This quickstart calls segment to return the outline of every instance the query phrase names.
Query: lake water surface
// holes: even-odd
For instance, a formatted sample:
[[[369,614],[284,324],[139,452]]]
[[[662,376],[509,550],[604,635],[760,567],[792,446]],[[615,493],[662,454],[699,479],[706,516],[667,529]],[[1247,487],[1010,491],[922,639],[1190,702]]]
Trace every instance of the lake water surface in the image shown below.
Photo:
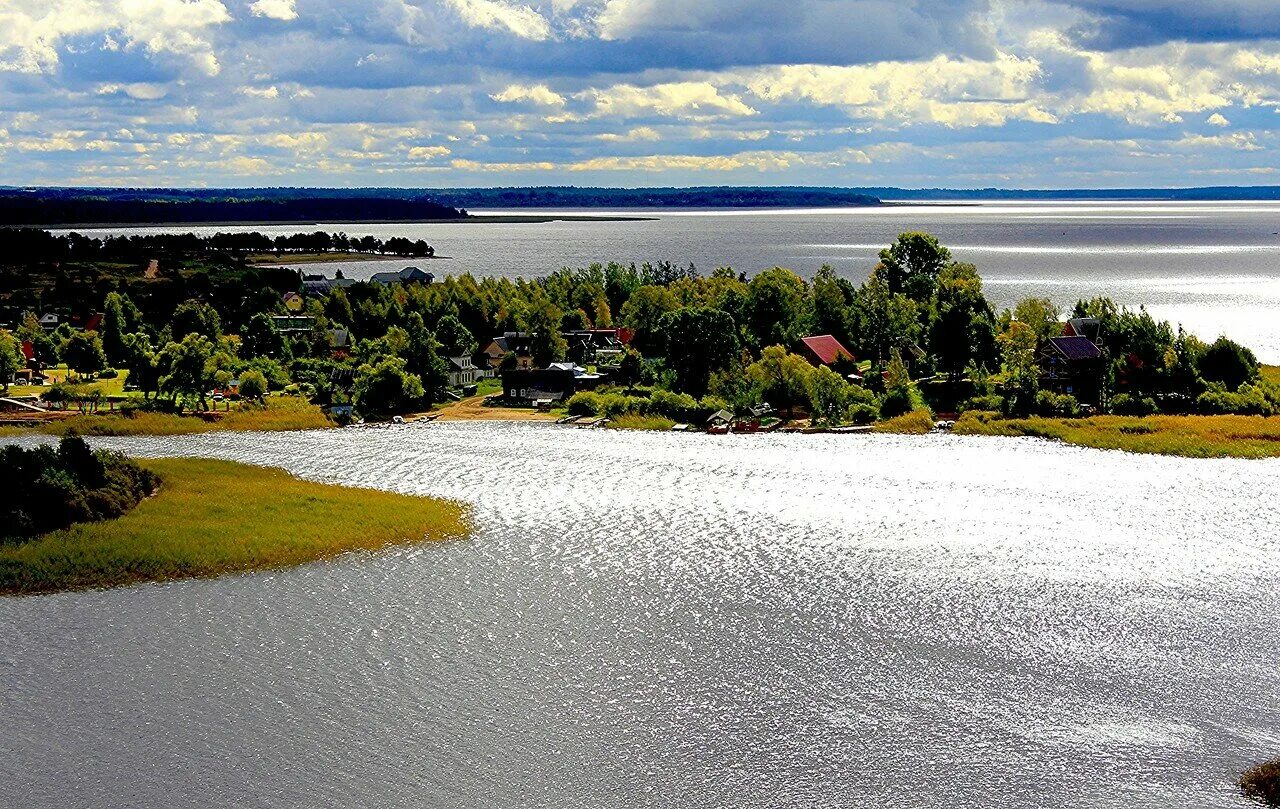
[[[1201,461],[1088,451],[1031,440],[884,436],[700,436],[606,433],[538,424],[436,424],[312,433],[114,440],[109,445],[142,455],[206,455],[281,466],[308,478],[458,498],[474,505],[474,537],[278,571],[107,591],[0,600],[0,805],[20,807],[974,807],[1245,807],[1231,783],[1245,766],[1280,753],[1280,501],[1280,461]]]
[[[905,230],[923,230],[936,234],[958,258],[978,265],[990,297],[1002,307],[1028,296],[1047,296],[1067,308],[1078,299],[1106,295],[1126,305],[1142,306],[1211,340],[1223,332],[1251,346],[1264,361],[1280,363],[1280,202],[1071,202],[1006,202],[954,205],[907,205],[869,208],[744,211],[638,211],[654,221],[396,225],[323,224],[323,229],[388,237],[394,235],[427,239],[447,258],[421,264],[438,275],[467,271],[480,275],[535,277],[562,267],[612,260],[692,262],[705,272],[724,264],[749,273],[773,266],[788,266],[807,276],[826,262],[859,283],[875,265],[877,251]],[[366,278],[374,272],[399,269],[415,260],[394,260],[325,265],[330,274],[341,268],[348,277]],[[294,233],[298,226],[250,226],[235,228],[173,228],[180,231],[253,230]],[[148,232],[152,229],[120,228],[96,233]]]

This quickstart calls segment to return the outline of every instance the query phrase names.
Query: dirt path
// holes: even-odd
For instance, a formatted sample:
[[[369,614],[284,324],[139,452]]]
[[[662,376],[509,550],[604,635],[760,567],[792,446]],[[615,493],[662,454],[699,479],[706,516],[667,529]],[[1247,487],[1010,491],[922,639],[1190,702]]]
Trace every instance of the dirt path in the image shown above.
[[[484,405],[484,395],[468,398],[456,403],[449,404],[437,411],[439,421],[556,421],[557,414],[541,412],[528,408],[490,407]]]

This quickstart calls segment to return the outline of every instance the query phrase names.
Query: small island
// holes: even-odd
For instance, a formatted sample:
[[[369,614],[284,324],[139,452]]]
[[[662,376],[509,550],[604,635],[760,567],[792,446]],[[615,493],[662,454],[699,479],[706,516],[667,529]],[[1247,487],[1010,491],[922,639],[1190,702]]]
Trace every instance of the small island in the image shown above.
[[[394,544],[454,538],[467,535],[467,511],[459,503],[303,481],[282,471],[217,460],[185,459],[133,461],[114,453],[90,450],[80,438],[65,438],[57,449],[5,447],[0,464],[23,497],[10,496],[1,504],[6,522],[0,548],[0,595],[18,595],[125,585],[298,565],[352,551],[374,551]]]

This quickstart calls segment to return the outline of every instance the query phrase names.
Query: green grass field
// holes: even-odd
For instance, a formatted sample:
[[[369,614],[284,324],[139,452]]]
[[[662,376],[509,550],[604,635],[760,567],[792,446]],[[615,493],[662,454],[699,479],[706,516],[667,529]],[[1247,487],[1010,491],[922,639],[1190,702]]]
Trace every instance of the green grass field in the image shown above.
[[[1004,419],[988,414],[968,412],[955,423],[954,433],[962,435],[1024,436],[1047,438],[1085,447],[1198,458],[1234,457],[1239,458],[1280,457],[1280,417],[1244,416],[1159,416],[1139,417],[1101,416],[1079,419],[1044,418]]]
[[[11,385],[8,392],[10,396],[39,395],[47,391],[55,383],[71,383],[77,391],[87,395],[97,391],[104,396],[117,397],[127,395],[123,389],[129,372],[121,370],[116,377],[108,379],[97,379],[87,382],[69,382],[72,373],[63,365],[47,368],[44,373],[49,383],[43,386],[25,385]]]
[[[269,397],[265,406],[238,404],[229,411],[218,411],[213,413],[181,415],[151,412],[135,412],[130,414],[108,413],[77,415],[31,427],[19,426],[0,427],[0,435],[18,435],[35,432],[61,436],[73,433],[88,436],[174,435],[194,434],[217,431],[280,431],[330,428],[336,426],[319,407],[297,397]]]
[[[670,431],[677,423],[668,418],[660,416],[624,415],[610,420],[605,427],[612,429],[618,429],[648,431]]]
[[[160,492],[117,520],[76,525],[18,545],[0,546],[0,594],[11,595],[124,585],[296,565],[352,551],[374,551],[394,544],[461,537],[468,532],[468,513],[462,505],[447,501],[302,481],[280,470],[205,459],[165,459],[140,462],[162,476]]]

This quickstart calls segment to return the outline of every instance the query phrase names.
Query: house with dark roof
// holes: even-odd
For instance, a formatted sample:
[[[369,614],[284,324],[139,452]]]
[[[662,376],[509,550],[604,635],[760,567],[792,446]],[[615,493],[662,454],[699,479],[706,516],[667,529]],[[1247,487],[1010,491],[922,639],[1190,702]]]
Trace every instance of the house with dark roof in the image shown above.
[[[851,362],[855,360],[854,355],[833,336],[828,334],[805,337],[801,340],[801,354],[815,366],[830,366],[842,359],[846,362]]]
[[[1096,345],[1099,343],[1101,335],[1101,322],[1099,318],[1086,317],[1070,318],[1063,326],[1062,335],[1085,337]]]
[[[485,362],[491,370],[495,371],[499,369],[505,356],[509,353],[515,353],[517,360],[516,367],[520,369],[533,369],[533,359],[531,347],[533,335],[523,332],[506,332],[501,336],[494,338],[481,348],[480,353],[484,355]]]
[[[415,267],[407,267],[398,272],[385,272],[373,274],[370,278],[370,282],[384,285],[414,283],[431,284],[434,280],[434,275]]]
[[[1103,356],[1097,345],[1087,338],[1079,335],[1070,335],[1049,338],[1037,353],[1041,388],[1060,393],[1071,394],[1084,404],[1097,404],[1101,388],[1103,370]]]
[[[560,333],[567,343],[566,357],[575,363],[608,363],[621,357],[625,349],[625,345],[619,337],[619,329],[591,329],[587,330],[568,331]]]

